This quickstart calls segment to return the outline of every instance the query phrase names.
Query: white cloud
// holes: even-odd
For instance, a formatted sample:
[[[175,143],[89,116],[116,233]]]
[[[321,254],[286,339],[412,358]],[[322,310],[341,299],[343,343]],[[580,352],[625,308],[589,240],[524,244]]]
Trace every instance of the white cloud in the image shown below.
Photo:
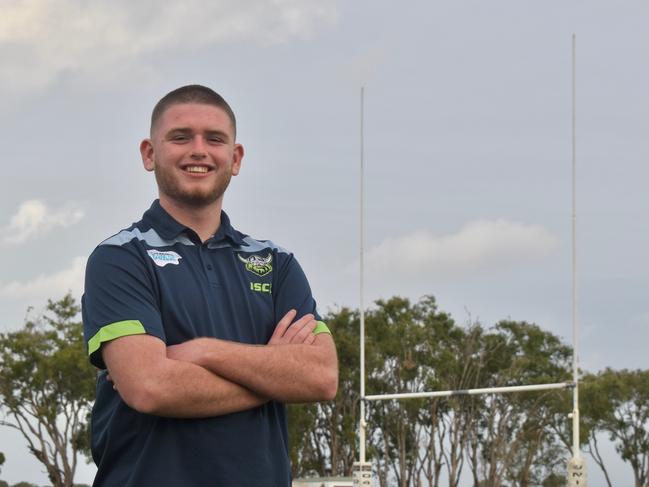
[[[264,44],[279,43],[295,37],[309,37],[322,23],[330,23],[336,19],[336,0],[185,0],[181,2],[168,2],[115,0],[110,2],[80,2],[76,0],[65,0],[54,2],[47,0],[10,0],[3,3],[0,19],[0,51],[4,60],[0,68],[0,83],[17,90],[47,84],[63,72],[108,76],[117,71],[126,73],[139,57],[169,49],[190,49],[210,44],[220,44],[243,41]]]
[[[16,214],[11,217],[9,224],[2,229],[2,241],[6,244],[19,244],[29,239],[46,233],[57,227],[68,227],[77,223],[84,217],[84,211],[69,204],[67,206],[57,209],[50,209],[41,200],[27,200],[21,204]]]
[[[83,290],[83,286],[86,262],[86,257],[76,257],[69,268],[49,275],[42,274],[28,281],[13,281],[9,283],[0,285],[0,295],[12,299],[23,299],[28,298],[38,303],[54,296],[60,296],[71,290],[73,296],[81,296]]]
[[[518,263],[538,259],[551,253],[558,246],[558,239],[542,226],[521,224],[502,220],[481,220],[468,223],[457,233],[437,236],[425,231],[420,231],[409,235],[387,239],[367,251],[365,258],[368,272],[374,274],[388,274],[406,276],[432,275],[438,278],[466,276],[510,267]]]

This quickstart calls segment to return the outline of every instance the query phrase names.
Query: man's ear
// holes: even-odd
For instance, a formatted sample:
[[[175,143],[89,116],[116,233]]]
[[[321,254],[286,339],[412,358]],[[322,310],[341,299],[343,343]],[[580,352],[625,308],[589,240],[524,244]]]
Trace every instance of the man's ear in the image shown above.
[[[144,139],[140,144],[140,151],[144,168],[148,171],[153,171],[155,167],[154,158],[154,152],[152,143],[151,139]]]
[[[232,175],[235,176],[239,174],[242,160],[244,155],[244,149],[242,145],[237,143],[234,146],[233,152]]]

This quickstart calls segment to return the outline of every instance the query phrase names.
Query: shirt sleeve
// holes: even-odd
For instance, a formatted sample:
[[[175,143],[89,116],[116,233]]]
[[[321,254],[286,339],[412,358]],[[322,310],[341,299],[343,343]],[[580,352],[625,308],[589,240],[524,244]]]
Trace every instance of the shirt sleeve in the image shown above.
[[[309,313],[313,314],[318,324],[313,334],[326,333],[331,334],[327,326],[318,312],[316,302],[312,295],[311,289],[307,279],[301,267],[298,262],[292,254],[286,254],[282,252],[277,252],[278,272],[276,277],[277,281],[273,286],[273,290],[275,309],[275,324],[291,309],[297,309],[296,320]]]
[[[84,332],[90,363],[101,369],[106,369],[101,353],[102,344],[123,336],[138,334],[149,334],[157,337],[166,342],[157,296],[155,280],[144,259],[135,250],[119,246],[103,245],[97,248],[89,258],[86,270],[84,294],[82,298],[82,313]]]

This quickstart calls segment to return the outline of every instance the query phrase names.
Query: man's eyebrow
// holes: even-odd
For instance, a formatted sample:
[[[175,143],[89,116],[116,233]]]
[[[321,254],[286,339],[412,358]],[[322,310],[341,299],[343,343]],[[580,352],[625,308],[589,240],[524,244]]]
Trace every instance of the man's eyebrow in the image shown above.
[[[186,127],[177,127],[169,130],[166,135],[168,136],[176,134],[190,134],[194,131],[190,128]],[[204,133],[207,135],[212,136],[216,135],[224,138],[229,139],[229,135],[227,132],[219,130],[206,130]]]
[[[191,133],[191,129],[189,128],[181,127],[177,127],[169,130],[166,134],[167,135],[175,134],[179,133],[184,134]]]
[[[217,130],[207,130],[206,129],[205,134],[210,135],[216,135],[226,139],[230,137],[228,133],[223,131]]]

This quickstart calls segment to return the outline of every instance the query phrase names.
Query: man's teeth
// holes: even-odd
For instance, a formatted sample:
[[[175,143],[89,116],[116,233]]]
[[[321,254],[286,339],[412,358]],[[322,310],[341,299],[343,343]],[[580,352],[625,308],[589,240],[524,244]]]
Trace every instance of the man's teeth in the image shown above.
[[[199,173],[204,173],[208,172],[208,168],[204,166],[189,166],[184,169],[188,172]]]

